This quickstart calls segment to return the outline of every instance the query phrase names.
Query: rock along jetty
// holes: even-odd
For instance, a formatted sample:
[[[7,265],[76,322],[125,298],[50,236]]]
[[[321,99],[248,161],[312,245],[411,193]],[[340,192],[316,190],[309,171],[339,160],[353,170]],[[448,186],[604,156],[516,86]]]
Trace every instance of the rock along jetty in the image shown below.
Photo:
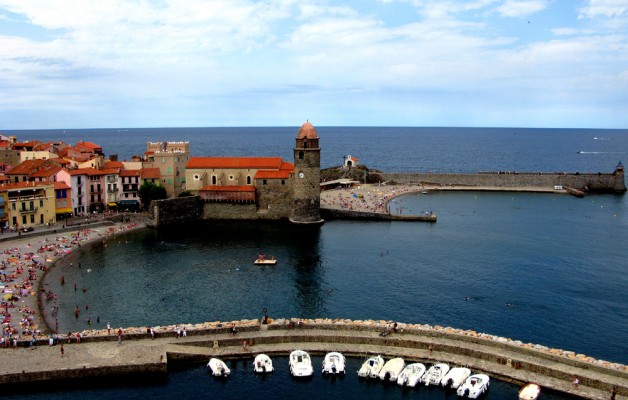
[[[579,354],[467,330],[418,324],[395,323],[391,321],[358,321],[342,319],[278,319],[262,325],[257,319],[228,322],[217,322],[146,328],[126,328],[119,334],[121,328],[83,331],[80,343],[74,338],[59,337],[59,342],[50,347],[48,339],[40,339],[32,346],[23,342],[15,349],[0,349],[0,384],[19,384],[77,378],[94,378],[102,376],[119,376],[131,374],[166,374],[169,365],[204,363],[212,356],[219,356],[225,359],[238,358],[252,358],[262,352],[272,356],[286,355],[297,347],[315,354],[323,354],[329,351],[339,351],[352,356],[365,357],[372,354],[380,354],[386,357],[403,357],[406,361],[445,362],[451,365],[464,365],[475,371],[485,372],[495,378],[519,384],[533,380],[546,388],[589,399],[607,399],[614,386],[617,400],[628,398],[628,366],[595,359]],[[574,376],[578,378],[579,384],[573,385]]]

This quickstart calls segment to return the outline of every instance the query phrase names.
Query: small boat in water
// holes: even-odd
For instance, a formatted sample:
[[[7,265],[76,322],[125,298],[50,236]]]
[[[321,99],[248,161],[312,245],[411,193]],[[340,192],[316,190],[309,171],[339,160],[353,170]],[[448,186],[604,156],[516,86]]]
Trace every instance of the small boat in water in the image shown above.
[[[259,254],[258,257],[254,262],[255,265],[276,265],[277,261],[273,255],[267,257],[263,254]]]
[[[289,360],[290,370],[291,374],[295,377],[308,377],[313,375],[313,371],[311,359],[308,353],[304,351],[300,350],[294,350],[290,355]]]
[[[401,358],[393,358],[385,363],[378,375],[380,380],[388,380],[392,382],[396,382],[400,373],[402,372],[405,366],[405,361]]]
[[[467,378],[463,384],[458,387],[457,392],[458,396],[467,397],[471,399],[476,399],[487,390],[489,386],[490,380],[488,376],[484,374],[475,374]]]
[[[443,377],[448,373],[450,368],[447,364],[442,363],[438,363],[431,366],[428,370],[423,376],[422,380],[426,386],[433,385],[439,385]]]
[[[397,384],[401,386],[415,387],[425,372],[426,368],[424,364],[420,363],[412,363],[407,365],[399,375],[397,379]]]
[[[441,385],[446,388],[450,388],[457,389],[460,385],[464,383],[467,378],[471,375],[471,370],[467,368],[463,367],[455,367],[450,369],[450,371],[443,377],[441,381]]]
[[[384,364],[384,360],[380,355],[374,356],[367,359],[362,365],[358,372],[358,377],[369,378],[373,378],[377,377]]]
[[[226,377],[230,375],[230,370],[225,363],[221,359],[217,358],[211,358],[208,363],[207,366],[213,376],[220,377]]]
[[[269,373],[274,371],[274,370],[271,358],[265,354],[260,354],[255,357],[253,364],[255,373]]]
[[[325,356],[322,367],[322,372],[324,376],[331,375],[345,375],[345,357],[341,353],[337,352],[328,352]]]
[[[541,386],[536,383],[530,382],[523,386],[519,392],[518,396],[520,400],[535,400],[539,397],[541,390]]]

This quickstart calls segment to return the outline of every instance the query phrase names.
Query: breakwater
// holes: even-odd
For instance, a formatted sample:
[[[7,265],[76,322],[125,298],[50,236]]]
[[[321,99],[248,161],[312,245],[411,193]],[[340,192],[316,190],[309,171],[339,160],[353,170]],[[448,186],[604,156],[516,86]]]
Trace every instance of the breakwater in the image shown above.
[[[206,363],[210,356],[229,358],[251,358],[262,352],[272,356],[286,355],[297,347],[319,355],[334,350],[353,356],[364,357],[370,354],[381,354],[386,357],[396,357],[424,362],[446,362],[453,365],[465,365],[475,371],[482,371],[496,378],[520,384],[529,381],[537,381],[544,387],[590,399],[607,399],[611,389],[615,385],[618,400],[628,396],[628,369],[626,365],[597,360],[580,354],[467,330],[419,324],[398,323],[396,331],[392,330],[393,321],[357,321],[342,319],[277,319],[266,325],[254,319],[230,322],[211,322],[191,325],[153,327],[155,338],[144,328],[124,328],[123,341],[118,341],[117,330],[83,330],[81,343],[61,337],[65,354],[60,355],[60,345],[48,346],[48,339],[39,339],[31,351],[27,342],[18,342],[18,349],[2,349],[3,357],[15,357],[19,362],[0,364],[0,384],[19,384],[79,378],[154,373],[166,373],[170,364]],[[571,383],[575,375],[581,382],[576,388]]]
[[[476,187],[489,187],[505,189],[512,188],[545,188],[550,191],[556,186],[575,188],[586,192],[609,193],[624,193],[626,189],[623,166],[619,164],[614,172],[610,173],[554,173],[540,172],[536,173],[518,172],[484,172],[472,174],[458,173],[385,173],[381,175],[385,181],[406,184],[415,184],[437,186],[451,186],[466,187],[471,190]]]

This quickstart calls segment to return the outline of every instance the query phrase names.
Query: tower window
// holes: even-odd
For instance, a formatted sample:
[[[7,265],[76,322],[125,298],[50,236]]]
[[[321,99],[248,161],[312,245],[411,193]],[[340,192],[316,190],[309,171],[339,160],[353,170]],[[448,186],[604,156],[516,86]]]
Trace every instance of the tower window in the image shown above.
[[[212,177],[212,185],[216,185],[217,183],[217,178],[214,174]]]
[[[247,176],[247,185],[250,185],[251,183],[251,177],[249,176]]]
[[[299,153],[299,159],[303,159],[304,157],[304,153],[305,152],[301,151]]]

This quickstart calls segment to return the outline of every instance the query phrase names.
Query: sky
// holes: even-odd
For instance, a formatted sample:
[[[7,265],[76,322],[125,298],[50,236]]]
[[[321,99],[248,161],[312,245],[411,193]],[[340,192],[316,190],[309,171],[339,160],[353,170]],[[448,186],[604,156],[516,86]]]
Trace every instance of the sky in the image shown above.
[[[315,126],[390,126],[612,128],[628,129],[628,0],[163,0],[0,0],[0,129],[37,129],[247,126],[299,126],[308,119]]]

